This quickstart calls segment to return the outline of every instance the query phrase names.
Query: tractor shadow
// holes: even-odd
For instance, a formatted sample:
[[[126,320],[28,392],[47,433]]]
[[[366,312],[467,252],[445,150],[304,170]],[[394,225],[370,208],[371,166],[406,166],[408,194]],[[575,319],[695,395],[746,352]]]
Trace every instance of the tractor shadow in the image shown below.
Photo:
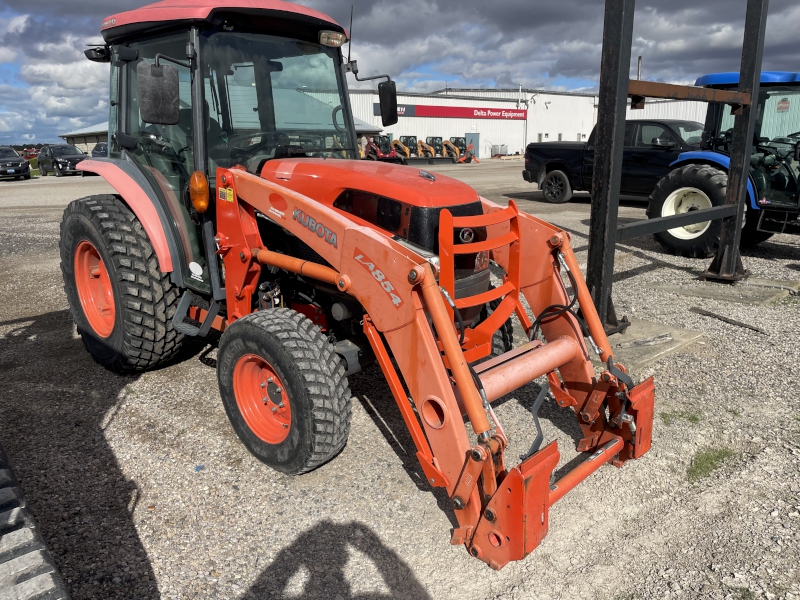
[[[354,522],[341,524],[325,520],[303,533],[289,546],[281,550],[270,565],[264,570],[243,596],[241,600],[257,600],[279,598],[333,600],[380,600],[389,599],[430,600],[429,595],[408,566],[394,551],[387,547],[371,529],[362,523]],[[357,552],[369,558],[388,591],[380,590],[365,592],[355,592],[347,579],[346,568],[352,552]]]
[[[73,599],[118,598],[156,599],[160,597],[148,557],[131,516],[142,494],[137,485],[125,477],[104,434],[125,399],[119,397],[125,387],[136,380],[136,376],[118,376],[95,364],[77,336],[71,316],[67,310],[0,322],[0,385],[4,391],[0,401],[0,436],[25,493],[28,504],[66,582]]]

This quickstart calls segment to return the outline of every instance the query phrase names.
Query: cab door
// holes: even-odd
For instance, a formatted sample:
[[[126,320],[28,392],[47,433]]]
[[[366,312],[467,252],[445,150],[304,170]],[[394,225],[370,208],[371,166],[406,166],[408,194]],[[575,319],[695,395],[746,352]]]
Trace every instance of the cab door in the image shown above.
[[[632,170],[634,165],[631,155],[635,152],[633,145],[634,135],[636,131],[637,124],[634,122],[626,122],[623,143],[623,153],[622,174],[620,192],[622,194],[635,194],[634,188],[632,184],[633,176]],[[585,147],[582,168],[582,178],[584,189],[591,191],[595,157],[596,139],[596,127],[592,133]]]
[[[642,195],[650,195],[658,182],[672,170],[670,166],[678,157],[681,151],[680,140],[664,125],[652,122],[639,122],[634,136],[634,144],[629,156],[630,162],[629,166],[631,193]],[[671,147],[655,146],[656,140],[673,144]]]

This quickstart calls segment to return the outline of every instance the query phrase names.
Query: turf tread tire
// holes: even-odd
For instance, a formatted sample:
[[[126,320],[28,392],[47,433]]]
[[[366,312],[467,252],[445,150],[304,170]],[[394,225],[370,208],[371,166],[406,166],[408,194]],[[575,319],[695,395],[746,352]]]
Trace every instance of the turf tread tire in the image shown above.
[[[183,336],[173,329],[172,320],[180,298],[179,290],[170,280],[170,274],[160,272],[154,249],[139,220],[117,195],[95,195],[72,201],[65,210],[61,225],[61,268],[71,312],[86,347],[96,361],[111,370],[120,373],[144,371],[172,358],[180,348]],[[101,247],[95,245],[103,258],[113,285],[117,316],[113,332],[106,342],[101,341],[92,330],[83,313],[75,286],[72,263],[75,245],[76,223],[88,224],[102,240]]]
[[[351,420],[351,396],[344,366],[326,335],[304,315],[287,308],[278,308],[252,313],[234,322],[221,337],[218,358],[218,379],[226,411],[236,433],[255,457],[281,472],[297,475],[313,470],[335,457],[344,447],[348,439]],[[240,339],[256,339],[251,336],[263,336],[272,340],[284,353],[297,377],[294,381],[302,386],[311,417],[305,424],[306,429],[298,434],[304,437],[290,463],[277,464],[263,453],[271,453],[272,447],[254,436],[245,423],[236,405],[232,384],[232,374],[235,363],[241,356],[238,348],[232,348],[234,342]],[[302,399],[297,397],[297,389],[292,390],[291,373],[278,373],[289,390],[292,409],[292,428],[299,426],[295,416],[295,407],[299,410]],[[292,440],[292,435],[277,446]]]

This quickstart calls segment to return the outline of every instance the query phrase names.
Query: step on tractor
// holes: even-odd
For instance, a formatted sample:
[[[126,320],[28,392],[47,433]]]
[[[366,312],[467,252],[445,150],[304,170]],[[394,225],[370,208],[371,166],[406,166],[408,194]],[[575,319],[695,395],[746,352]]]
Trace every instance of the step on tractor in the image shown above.
[[[800,104],[800,73],[764,71],[761,76],[747,190],[745,218],[741,238],[742,247],[753,246],[766,240],[776,233],[800,234]],[[647,214],[649,218],[668,216],[725,204],[734,117],[730,105],[709,104],[700,150],[681,153],[672,165],[673,170],[660,180],[650,197]],[[722,220],[714,220],[672,229],[654,235],[655,239],[666,249],[675,254],[691,257],[707,257],[716,253],[719,243]],[[718,73],[699,77],[695,85],[733,91],[738,89],[739,73]]]
[[[345,76],[358,68],[341,57],[347,31],[320,11],[276,0],[170,0],[108,17],[101,28],[105,43],[85,51],[90,60],[110,63],[111,93],[109,157],[83,160],[81,169],[101,175],[116,191],[72,201],[61,222],[61,266],[71,311],[86,348],[97,362],[118,373],[144,371],[173,358],[184,340],[218,331],[217,377],[222,403],[234,432],[255,458],[283,474],[304,474],[332,460],[346,446],[352,418],[348,377],[377,362],[415,445],[420,468],[430,486],[446,489],[457,524],[450,540],[495,569],[529,554],[547,534],[549,507],[604,464],[622,465],[650,448],[654,397],[653,378],[637,384],[615,359],[565,231],[520,211],[512,200],[504,207],[484,199],[464,183],[416,168],[359,160]],[[555,440],[544,445],[537,412],[548,393],[575,415],[583,433],[577,447],[587,458],[559,479],[553,480],[559,454]],[[538,433],[516,465],[506,455],[509,437],[493,409],[494,401],[542,377],[531,418]],[[397,122],[395,84],[385,75],[378,88],[384,127]],[[513,344],[512,314],[527,334],[524,343]],[[594,370],[591,353],[597,353],[604,366]]]

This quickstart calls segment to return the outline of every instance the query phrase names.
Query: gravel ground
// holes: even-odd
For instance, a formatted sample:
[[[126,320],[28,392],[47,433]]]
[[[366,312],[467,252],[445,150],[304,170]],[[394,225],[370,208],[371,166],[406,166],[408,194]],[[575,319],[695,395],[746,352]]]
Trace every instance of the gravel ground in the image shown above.
[[[800,598],[800,399],[800,298],[796,295],[765,307],[701,299],[649,288],[653,283],[683,285],[694,282],[709,261],[668,257],[648,237],[619,247],[614,295],[618,313],[705,333],[703,341],[633,373],[637,380],[655,374],[657,389],[652,451],[621,469],[604,467],[550,510],[550,534],[531,556],[496,573],[448,542],[453,520],[445,495],[426,487],[403,423],[378,369],[352,376],[353,420],[349,444],[334,461],[307,475],[292,478],[272,472],[250,456],[229,427],[216,388],[214,339],[186,345],[174,363],[141,376],[117,377],[94,364],[76,335],[62,288],[57,252],[59,215],[70,199],[110,189],[96,177],[0,182],[0,361],[0,437],[73,598],[322,598],[334,600],[378,598],[526,599],[531,598]],[[590,200],[582,193],[565,206],[548,205],[521,177],[521,161],[488,162],[430,169],[459,177],[496,202],[518,198],[521,208],[570,230],[581,261],[585,261]],[[778,236],[743,256],[747,268],[760,277],[800,280],[800,238]],[[533,425],[526,411],[538,388],[531,384],[497,407],[515,454],[533,438]],[[573,460],[579,429],[572,417],[549,401],[540,412],[546,438],[559,440],[561,467]],[[766,336],[687,311],[697,305],[766,330]],[[623,201],[621,218],[644,218],[641,201]]]

